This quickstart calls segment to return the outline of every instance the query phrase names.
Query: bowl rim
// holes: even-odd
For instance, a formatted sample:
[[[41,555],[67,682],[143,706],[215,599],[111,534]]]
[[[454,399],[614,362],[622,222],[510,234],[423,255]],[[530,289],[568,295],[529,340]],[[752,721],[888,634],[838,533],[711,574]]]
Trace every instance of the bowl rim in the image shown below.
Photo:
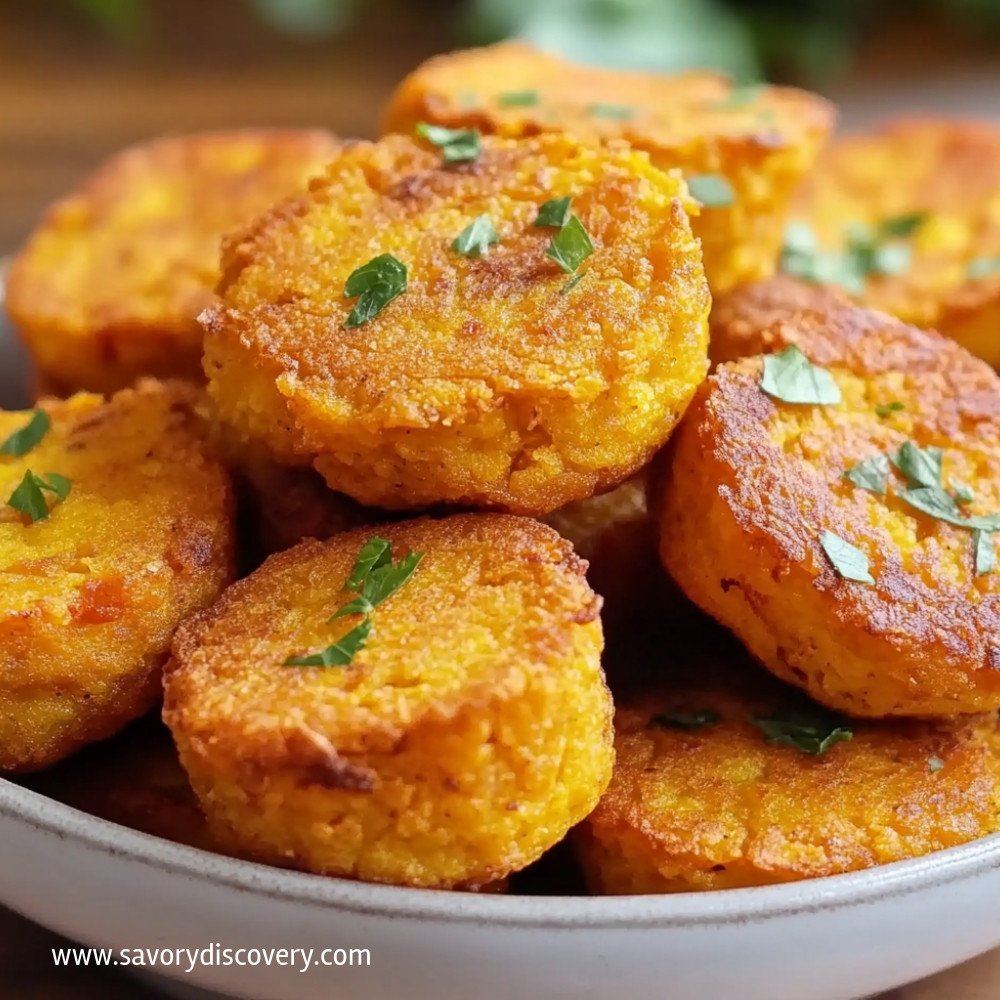
[[[148,868],[256,896],[368,916],[527,929],[606,929],[692,927],[756,922],[862,905],[971,878],[1000,867],[1000,833],[919,857],[850,873],[769,886],[658,895],[608,896],[528,896],[458,892],[382,885],[292,871],[215,854],[123,827],[81,811],[5,779],[0,779],[0,816],[58,839]]]

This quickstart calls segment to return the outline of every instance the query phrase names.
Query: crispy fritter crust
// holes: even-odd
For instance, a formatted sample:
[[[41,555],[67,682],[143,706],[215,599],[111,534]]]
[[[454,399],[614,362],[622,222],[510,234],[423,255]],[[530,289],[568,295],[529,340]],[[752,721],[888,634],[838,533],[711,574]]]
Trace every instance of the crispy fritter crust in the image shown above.
[[[350,627],[323,623],[348,598],[341,590],[371,529],[349,532],[324,543],[309,541],[269,559],[261,569],[231,588],[216,606],[179,630],[166,676],[165,716],[216,837],[227,849],[274,864],[366,880],[427,887],[473,887],[494,881],[530,863],[592,809],[608,781],[612,764],[611,703],[600,666],[599,600],[584,581],[585,566],[553,530],[533,520],[502,515],[476,514],[383,525],[376,532],[391,542],[396,559],[409,550],[426,554],[410,581],[376,609],[370,642],[347,668],[289,668],[285,658],[325,647]]]
[[[84,812],[129,828],[174,842],[211,851],[219,851],[209,833],[204,815],[182,767],[169,732],[161,723],[145,720],[130,727],[114,739],[87,748],[71,760],[28,780],[28,787]]]
[[[107,737],[150,709],[159,698],[160,669],[179,621],[212,603],[233,576],[232,498],[228,476],[203,443],[191,391],[185,386],[142,381],[136,389],[121,391],[109,401],[82,393],[67,401],[43,400],[53,426],[41,443],[24,457],[0,456],[0,647],[0,770],[32,771],[54,763],[86,743]],[[5,502],[29,468],[39,473],[58,472],[72,480],[72,492],[46,519],[33,523]],[[0,413],[0,441],[24,425],[29,413]]]
[[[674,76],[637,72],[612,71],[573,64],[517,41],[436,57],[420,67],[401,84],[384,114],[384,131],[410,132],[422,120],[452,127],[471,126],[488,133],[517,137],[564,131],[591,145],[620,138],[649,153],[656,166],[681,168],[687,175],[722,174],[734,189],[735,203],[728,207],[706,207],[692,225],[704,244],[706,271],[714,292],[773,274],[789,201],[828,135],[835,118],[833,106],[814,94],[794,89],[764,86],[741,97],[725,77],[705,71]],[[537,93],[537,103],[504,106],[503,95],[527,91]],[[628,118],[592,112],[593,107],[618,105],[633,110]]]
[[[473,164],[445,167],[439,150],[396,136],[347,148],[305,196],[279,206],[229,242],[224,259],[223,306],[206,314],[205,369],[219,414],[247,441],[264,441],[286,464],[314,464],[333,487],[368,505],[402,509],[449,503],[539,515],[617,484],[644,465],[667,437],[707,369],[708,291],[685,209],[693,207],[679,178],[651,167],[647,157],[623,145],[591,150],[562,135],[520,141],[486,138],[482,156]],[[382,253],[392,253],[409,268],[409,288],[363,327],[345,330],[343,323],[353,305],[342,296],[350,272]],[[597,250],[583,265],[575,288],[545,252],[554,231],[533,225],[541,202],[568,193]],[[449,248],[454,237],[479,214],[489,213],[504,242],[482,259],[468,259]]]
[[[223,234],[304,185],[336,152],[340,143],[324,131],[247,130],[234,132],[170,137],[126,149],[105,163],[75,191],[52,206],[9,271],[6,306],[41,371],[69,391],[80,389],[107,392],[129,385],[139,376],[201,378],[201,332],[195,318],[212,300],[219,273],[219,248]]]
[[[612,781],[600,804],[573,837],[592,892],[618,894],[713,890],[769,884],[833,875],[911,858],[958,845],[1000,830],[1000,736],[996,714],[931,721],[850,722],[853,737],[814,757],[790,746],[770,745],[752,717],[779,717],[804,708],[803,699],[756,668],[735,645],[727,652],[715,644],[723,659],[712,663],[702,650],[661,655],[660,686],[623,702],[616,713],[616,763]],[[651,720],[665,712],[695,713],[712,710],[721,721],[692,731],[659,725]]]
[[[834,250],[843,245],[845,222],[876,224],[887,218],[923,211],[928,215],[911,240],[913,260],[901,275],[871,275],[861,300],[864,304],[890,312],[912,324],[939,329],[994,366],[1000,367],[1000,267],[981,277],[969,276],[969,263],[978,258],[1000,259],[1000,128],[980,122],[924,119],[897,119],[872,133],[841,138],[823,155],[799,195],[793,212],[813,226],[821,246]]]
[[[700,390],[677,436],[672,457],[663,459],[659,504],[660,551],[666,567],[690,598],[728,627],[778,676],[804,687],[815,699],[858,716],[947,715],[996,709],[1000,703],[1000,574],[974,575],[973,533],[921,513],[894,495],[905,483],[894,473],[887,497],[856,487],[843,477],[847,469],[879,453],[895,452],[905,441],[944,448],[942,484],[967,483],[976,494],[966,513],[980,515],[1000,511],[1000,378],[986,365],[948,339],[904,325],[887,315],[838,302],[816,289],[811,309],[803,298],[782,317],[779,310],[764,306],[761,339],[774,351],[795,342],[812,361],[830,370],[845,400],[837,406],[795,406],[774,401],[760,390],[761,358],[720,365]],[[872,586],[840,578],[820,547],[820,532],[827,529],[866,552],[876,584]],[[875,406],[900,401],[905,409],[879,417]]]

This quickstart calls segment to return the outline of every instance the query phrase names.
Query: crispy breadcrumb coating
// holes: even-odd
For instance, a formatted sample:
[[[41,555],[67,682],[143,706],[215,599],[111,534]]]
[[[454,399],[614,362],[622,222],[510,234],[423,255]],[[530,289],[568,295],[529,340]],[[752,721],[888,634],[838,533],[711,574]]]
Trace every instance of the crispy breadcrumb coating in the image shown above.
[[[220,241],[225,232],[248,221],[273,203],[304,186],[336,152],[340,143],[326,131],[248,130],[167,137],[126,149],[100,166],[77,189],[51,207],[11,267],[7,283],[7,308],[41,372],[67,392],[79,389],[107,392],[130,385],[138,376],[201,378],[201,333],[195,317],[211,302],[219,274]]]
[[[228,850],[278,865],[378,882],[427,887],[473,887],[496,881],[536,859],[592,809],[611,775],[611,703],[600,665],[599,601],[584,581],[585,566],[553,530],[531,519],[484,513],[378,526],[377,534],[391,542],[394,559],[419,551],[424,558],[408,581],[375,609],[369,642],[346,667],[286,667],[286,657],[320,650],[355,626],[356,618],[324,624],[349,598],[343,588],[360,551],[376,532],[367,528],[339,535],[324,543],[309,541],[271,558],[260,569],[231,588],[217,605],[179,630],[166,678],[165,717],[216,838]]]

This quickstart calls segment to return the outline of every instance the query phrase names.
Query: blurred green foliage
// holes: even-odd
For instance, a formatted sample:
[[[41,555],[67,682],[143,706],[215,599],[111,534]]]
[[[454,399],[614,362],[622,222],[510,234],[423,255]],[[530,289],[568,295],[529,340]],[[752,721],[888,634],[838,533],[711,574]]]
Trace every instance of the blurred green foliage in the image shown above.
[[[744,80],[768,74],[815,82],[847,68],[859,40],[874,21],[889,14],[913,18],[930,16],[966,29],[978,39],[995,30],[1000,36],[1000,0],[455,0],[456,22],[454,36],[446,42],[485,43],[516,35],[575,59],[598,65],[670,70],[700,67],[718,68]],[[363,7],[381,7],[391,16],[394,2],[421,4],[421,0],[245,0],[250,10],[278,30],[302,39],[324,37],[345,27]],[[150,29],[148,0],[69,0],[119,38],[140,36]]]

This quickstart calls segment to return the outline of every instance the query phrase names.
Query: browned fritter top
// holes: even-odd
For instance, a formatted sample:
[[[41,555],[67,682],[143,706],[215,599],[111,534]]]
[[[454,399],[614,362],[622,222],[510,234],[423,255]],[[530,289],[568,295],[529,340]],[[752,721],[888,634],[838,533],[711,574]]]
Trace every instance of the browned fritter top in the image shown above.
[[[799,142],[804,134],[828,131],[834,116],[832,105],[815,95],[795,89],[768,86],[740,89],[720,73],[698,72],[670,75],[636,71],[609,70],[572,63],[518,40],[432,58],[403,81],[384,112],[383,131],[411,131],[420,120],[452,126],[472,126],[489,133],[518,137],[565,130],[587,143],[623,137],[639,149],[690,156],[692,148],[705,149],[733,144],[755,149],[759,155]]]
[[[991,303],[1000,303],[1000,127],[973,121],[914,118],[894,120],[871,133],[842,137],[830,146],[801,189],[793,214],[813,227],[820,248],[834,251],[845,246],[845,226],[860,223],[876,228],[884,221],[917,213],[924,217],[907,242],[912,250],[912,261],[897,274],[872,273],[860,298],[866,305],[886,310],[916,325],[948,328]],[[972,262],[991,260],[996,264],[977,275]]]
[[[830,618],[810,625],[827,636],[834,627],[844,645],[831,661],[812,664],[833,687],[846,649],[871,673],[864,690],[825,692],[863,714],[931,714],[996,707],[1000,698],[1000,574],[975,575],[973,532],[916,510],[897,495],[909,485],[899,472],[889,471],[887,496],[856,486],[845,478],[845,471],[877,455],[894,455],[904,443],[943,449],[941,485],[950,491],[966,484],[975,496],[961,507],[962,516],[1000,512],[1000,380],[989,367],[946,338],[901,323],[886,314],[859,308],[821,289],[801,286],[783,300],[783,282],[736,295],[729,305],[745,326],[741,336],[774,353],[793,343],[834,377],[844,401],[834,405],[795,405],[774,400],[761,390],[762,358],[720,365],[698,392],[681,431],[668,506],[678,515],[706,489],[728,529],[737,531],[750,561],[730,548],[715,572],[718,577],[739,576],[749,606],[766,615],[781,658],[781,623],[752,594],[756,585],[787,601],[786,614],[795,617],[797,600],[825,601]],[[865,552],[875,585],[843,580],[824,554],[819,538],[826,529]],[[774,579],[753,581],[773,563]]]
[[[1000,732],[995,714],[949,720],[873,722],[837,720],[753,665],[737,647],[708,640],[705,649],[684,648],[656,671],[660,685],[626,698],[616,712],[617,760],[612,783],[584,827],[608,849],[589,879],[609,891],[656,892],[731,888],[826,876],[905,859],[969,841],[1000,829]],[[793,746],[770,743],[754,719],[803,720],[825,734],[840,724],[854,735],[815,756]],[[714,713],[718,721],[687,729],[668,720]]]

